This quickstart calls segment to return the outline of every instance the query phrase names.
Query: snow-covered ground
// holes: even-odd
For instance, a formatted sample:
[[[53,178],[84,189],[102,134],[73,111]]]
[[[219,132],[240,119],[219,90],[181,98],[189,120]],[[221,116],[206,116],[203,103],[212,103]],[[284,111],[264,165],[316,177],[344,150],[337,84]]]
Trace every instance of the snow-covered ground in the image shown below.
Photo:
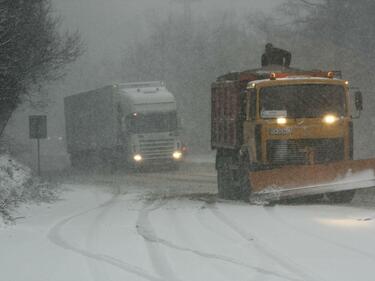
[[[198,191],[210,193],[214,192],[214,177],[199,169],[195,178],[188,179],[181,171],[168,174],[104,175],[79,176],[71,177],[63,187],[65,191],[61,199],[53,204],[23,205],[17,212],[17,224],[0,227],[0,250],[1,280],[19,281],[65,280],[181,280],[306,280],[311,281],[332,280],[374,280],[373,266],[375,262],[375,208],[362,208],[349,206],[305,205],[264,207],[235,202],[215,201],[208,195],[203,196],[189,195]]]

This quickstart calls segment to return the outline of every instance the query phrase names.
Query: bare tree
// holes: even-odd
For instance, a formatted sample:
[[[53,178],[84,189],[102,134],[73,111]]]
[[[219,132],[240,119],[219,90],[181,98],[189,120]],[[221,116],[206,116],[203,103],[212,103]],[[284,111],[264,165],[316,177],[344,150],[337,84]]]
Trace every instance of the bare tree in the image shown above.
[[[67,32],[61,34],[59,31],[60,25],[60,18],[53,16],[53,11],[51,5],[50,0],[0,0],[0,137],[13,112],[22,101],[23,96],[28,95],[32,86],[39,85],[44,82],[54,80],[59,78],[64,74],[63,70],[65,65],[75,60],[83,51],[83,46],[78,32],[71,33]]]

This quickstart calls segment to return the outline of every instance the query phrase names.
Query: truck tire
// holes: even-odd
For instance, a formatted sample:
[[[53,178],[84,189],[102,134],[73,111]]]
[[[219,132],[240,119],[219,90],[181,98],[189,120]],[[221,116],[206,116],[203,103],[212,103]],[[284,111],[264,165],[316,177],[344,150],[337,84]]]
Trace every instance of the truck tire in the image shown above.
[[[221,168],[217,170],[218,194],[219,198],[230,200],[235,199],[233,195],[233,189],[230,174],[230,170],[226,168]]]
[[[218,192],[219,197],[224,199],[233,200],[240,200],[249,201],[250,194],[249,167],[248,163],[249,163],[247,156],[239,157],[237,152],[232,152],[231,154],[217,157],[217,170]]]
[[[326,195],[330,202],[337,204],[340,203],[350,203],[354,197],[356,191],[354,190],[345,190],[347,191],[343,191],[331,193],[327,193]]]
[[[221,168],[217,170],[217,179],[218,197],[220,198],[224,198],[225,192],[224,175],[224,170]]]
[[[251,194],[251,185],[249,177],[249,168],[250,164],[249,163],[249,159],[247,155],[244,155],[240,158],[237,173],[237,181],[236,181],[238,185],[237,187],[239,194],[239,199],[245,201],[245,202],[249,202]]]
[[[232,161],[232,152],[228,150],[218,150],[216,157],[216,162],[215,164],[217,172],[218,195],[219,198],[230,200],[233,199],[233,187],[232,185],[233,183],[231,175],[231,171],[229,167]]]

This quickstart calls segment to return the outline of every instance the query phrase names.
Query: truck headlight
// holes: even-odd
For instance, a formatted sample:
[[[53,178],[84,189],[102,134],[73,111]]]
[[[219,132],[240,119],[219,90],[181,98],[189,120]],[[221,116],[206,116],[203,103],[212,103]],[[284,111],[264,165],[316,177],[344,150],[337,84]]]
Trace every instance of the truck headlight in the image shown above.
[[[286,124],[287,123],[287,119],[284,117],[278,117],[276,120],[277,124],[281,124],[279,125]]]
[[[172,157],[176,160],[178,160],[182,158],[182,152],[180,151],[175,151],[172,156],[174,156]]]
[[[135,160],[133,161],[139,162],[143,160],[142,156],[140,154],[136,154],[137,155],[134,155],[133,159]]]
[[[323,122],[327,124],[331,124],[335,123],[338,119],[339,118],[334,115],[330,114],[326,115],[323,118]]]

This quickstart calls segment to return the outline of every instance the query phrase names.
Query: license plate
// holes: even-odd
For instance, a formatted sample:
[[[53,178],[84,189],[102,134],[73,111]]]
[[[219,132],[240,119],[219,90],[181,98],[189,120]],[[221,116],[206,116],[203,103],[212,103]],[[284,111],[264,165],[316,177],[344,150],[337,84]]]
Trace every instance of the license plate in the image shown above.
[[[272,135],[290,135],[292,132],[293,131],[292,128],[270,128],[269,130],[269,134]]]

